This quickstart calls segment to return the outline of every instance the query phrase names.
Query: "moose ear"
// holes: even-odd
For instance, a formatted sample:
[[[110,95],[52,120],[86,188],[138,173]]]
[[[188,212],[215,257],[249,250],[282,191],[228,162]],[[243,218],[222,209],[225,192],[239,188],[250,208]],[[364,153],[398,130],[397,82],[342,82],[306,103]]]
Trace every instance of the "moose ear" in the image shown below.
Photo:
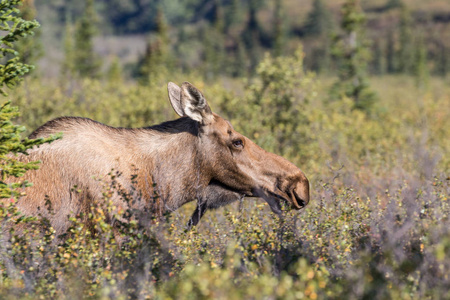
[[[181,98],[181,88],[173,82],[169,82],[168,85],[168,89],[169,99],[172,106],[176,113],[181,117],[185,115],[185,114],[182,107]]]
[[[181,107],[185,115],[198,122],[204,125],[208,124],[212,121],[213,115],[211,110],[202,93],[190,83],[184,82],[181,86]]]

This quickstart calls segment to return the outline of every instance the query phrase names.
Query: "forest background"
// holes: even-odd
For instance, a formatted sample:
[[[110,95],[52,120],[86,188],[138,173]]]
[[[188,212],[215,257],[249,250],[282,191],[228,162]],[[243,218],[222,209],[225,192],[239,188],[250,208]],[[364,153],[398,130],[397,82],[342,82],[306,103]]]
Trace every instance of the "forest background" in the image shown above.
[[[80,216],[72,216],[73,224],[63,243],[58,243],[46,220],[22,218],[14,206],[21,196],[12,186],[2,191],[2,198],[12,200],[1,206],[1,224],[29,223],[30,230],[24,234],[9,230],[0,249],[0,295],[4,298],[111,298],[210,299],[214,298],[331,299],[439,299],[450,293],[450,244],[449,196],[450,148],[450,2],[443,0],[375,0],[371,1],[279,0],[164,0],[49,0],[43,1],[23,0],[18,16],[26,20],[38,20],[41,25],[33,35],[26,34],[12,46],[23,63],[36,66],[20,86],[8,92],[8,97],[21,113],[16,122],[25,126],[25,135],[51,119],[65,114],[88,117],[113,126],[137,127],[150,125],[177,117],[167,101],[166,83],[189,81],[202,90],[214,111],[229,119],[236,129],[267,150],[282,155],[301,167],[311,181],[311,203],[302,212],[288,212],[283,220],[275,217],[263,202],[250,200],[208,213],[197,229],[185,232],[185,225],[195,202],[162,219],[118,225],[125,243],[118,245],[107,217],[110,195],[119,187],[105,184],[103,205],[93,208],[90,217],[99,225],[94,236],[84,227]],[[11,112],[9,106],[2,106],[2,145],[8,145]],[[22,148],[3,146],[1,152],[20,152]],[[2,57],[2,64],[13,54]]]

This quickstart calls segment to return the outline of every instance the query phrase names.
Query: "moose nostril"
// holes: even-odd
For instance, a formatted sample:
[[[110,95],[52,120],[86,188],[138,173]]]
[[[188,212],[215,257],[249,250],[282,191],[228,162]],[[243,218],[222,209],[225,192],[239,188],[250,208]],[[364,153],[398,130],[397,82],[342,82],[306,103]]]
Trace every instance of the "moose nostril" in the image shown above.
[[[307,182],[301,182],[295,187],[293,191],[297,202],[300,207],[302,208],[306,206],[309,202],[310,197],[309,192],[309,183]]]

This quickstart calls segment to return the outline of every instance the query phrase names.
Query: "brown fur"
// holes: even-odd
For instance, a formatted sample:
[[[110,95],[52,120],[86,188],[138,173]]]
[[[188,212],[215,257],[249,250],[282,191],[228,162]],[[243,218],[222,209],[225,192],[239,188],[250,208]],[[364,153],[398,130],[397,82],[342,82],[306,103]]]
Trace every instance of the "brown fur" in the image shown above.
[[[29,155],[20,158],[25,161],[38,160],[42,162],[39,170],[29,171],[25,177],[35,185],[26,189],[27,195],[19,199],[18,205],[21,211],[31,215],[44,214],[45,198],[50,200],[54,214],[47,216],[58,233],[64,232],[69,224],[67,216],[88,211],[93,202],[102,199],[103,188],[99,178],[108,181],[108,174],[113,170],[121,174],[116,179],[122,188],[129,192],[133,190],[132,176],[137,174],[137,207],[144,208],[152,207],[154,213],[173,211],[188,202],[198,199],[198,206],[189,224],[196,225],[206,210],[224,205],[246,196],[257,196],[265,198],[275,212],[280,213],[279,198],[291,203],[292,207],[298,209],[309,202],[309,183],[302,171],[283,158],[262,149],[247,138],[236,132],[228,122],[216,114],[212,113],[202,93],[186,82],[180,87],[170,83],[169,88],[170,101],[181,118],[146,128],[114,128],[86,118],[64,117],[49,121],[31,134],[29,138],[39,138],[62,132],[63,138],[50,144],[42,145],[29,151]],[[159,196],[160,206],[155,210],[153,196],[156,192]],[[116,194],[113,198],[115,205],[125,205]]]

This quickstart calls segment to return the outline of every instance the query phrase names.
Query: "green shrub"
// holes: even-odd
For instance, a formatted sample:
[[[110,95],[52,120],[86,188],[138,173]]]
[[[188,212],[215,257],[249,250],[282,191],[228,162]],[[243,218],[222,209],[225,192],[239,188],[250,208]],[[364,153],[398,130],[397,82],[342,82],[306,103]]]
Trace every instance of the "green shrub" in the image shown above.
[[[186,225],[196,203],[191,203],[159,220],[138,211],[120,211],[110,205],[110,194],[119,192],[126,202],[133,199],[114,184],[104,185],[104,194],[88,216],[75,216],[63,242],[57,239],[45,219],[29,220],[26,232],[11,232],[11,237],[0,249],[1,271],[0,298],[87,298],[100,299],[154,298],[158,299],[265,298],[286,299],[437,298],[448,293],[449,245],[449,182],[448,177],[450,144],[447,138],[450,126],[449,89],[442,80],[432,79],[427,94],[417,89],[412,78],[394,77],[373,79],[374,88],[380,91],[380,110],[369,118],[362,112],[351,108],[352,99],[344,98],[328,104],[322,104],[328,84],[302,71],[302,55],[299,51],[296,57],[267,57],[258,69],[258,76],[249,86],[237,81],[225,81],[230,86],[225,90],[221,83],[207,83],[193,75],[191,81],[204,92],[213,110],[230,119],[235,128],[267,149],[283,155],[303,169],[311,182],[311,203],[301,211],[289,212],[281,219],[274,216],[263,201],[251,199],[206,214],[197,228],[186,232]],[[90,79],[63,84],[31,80],[27,86],[28,92],[20,89],[14,91],[13,99],[23,108],[23,122],[32,129],[59,115],[78,115],[92,118],[116,126],[146,126],[176,117],[167,101],[166,83],[162,79],[147,86],[124,83],[111,84]],[[17,218],[14,203],[4,203],[1,220]],[[179,83],[187,78],[169,79]]]

